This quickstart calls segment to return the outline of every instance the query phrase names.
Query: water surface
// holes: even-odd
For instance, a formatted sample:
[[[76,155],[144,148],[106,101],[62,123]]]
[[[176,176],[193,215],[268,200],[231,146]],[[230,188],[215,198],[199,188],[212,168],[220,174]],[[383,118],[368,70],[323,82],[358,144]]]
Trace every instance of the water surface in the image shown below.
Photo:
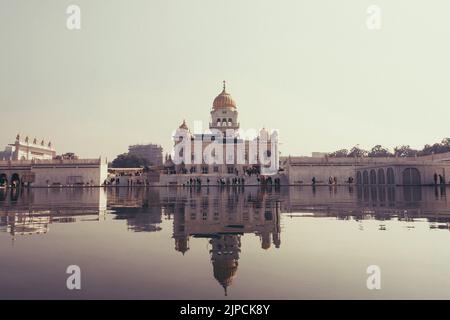
[[[450,190],[444,188],[356,187],[287,187],[263,189],[257,187],[235,188],[199,188],[96,188],[0,190],[0,299],[26,298],[95,299],[119,298],[138,299],[338,299],[414,299],[425,298],[450,299],[450,208],[446,195]],[[66,267],[77,264],[81,269],[82,290],[68,290],[66,286]],[[378,265],[381,270],[381,290],[368,290],[366,284],[368,265]]]

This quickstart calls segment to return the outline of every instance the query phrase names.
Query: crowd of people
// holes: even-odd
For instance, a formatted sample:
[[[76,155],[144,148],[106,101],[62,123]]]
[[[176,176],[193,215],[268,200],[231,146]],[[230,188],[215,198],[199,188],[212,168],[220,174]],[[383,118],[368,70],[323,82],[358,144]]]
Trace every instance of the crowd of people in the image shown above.
[[[328,179],[328,184],[331,185],[337,185],[338,183],[337,177],[335,176],[330,176]],[[352,184],[354,182],[354,178],[350,176],[349,178],[348,176],[347,182],[348,184]],[[313,185],[316,185],[318,182],[315,176],[311,179]]]
[[[242,185],[242,187],[245,183],[245,179],[242,177],[226,178],[221,177],[217,178],[216,183],[218,185]],[[191,178],[184,183],[183,186],[200,186],[202,185],[202,181],[203,180],[198,177],[196,178]],[[209,176],[206,180],[206,185],[210,185],[211,180],[210,182]]]

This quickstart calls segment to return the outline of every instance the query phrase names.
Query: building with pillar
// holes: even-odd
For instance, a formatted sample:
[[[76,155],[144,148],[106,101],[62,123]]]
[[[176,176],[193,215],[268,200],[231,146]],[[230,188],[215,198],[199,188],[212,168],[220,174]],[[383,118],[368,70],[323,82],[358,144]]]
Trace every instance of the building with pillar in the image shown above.
[[[175,164],[174,170],[165,172],[173,176],[166,176],[161,180],[161,184],[183,184],[192,175],[206,184],[206,181],[211,180],[215,182],[218,177],[228,180],[246,178],[248,183],[252,179],[249,173],[253,173],[253,181],[257,176],[266,177],[277,177],[279,168],[278,131],[269,132],[266,128],[253,131],[253,137],[242,137],[242,133],[238,119],[237,103],[227,91],[224,80],[223,90],[213,101],[210,113],[209,131],[201,133],[192,133],[185,120],[177,129],[173,137],[174,143],[174,151],[169,160]]]
[[[76,157],[69,158],[56,156],[56,151],[52,146],[51,142],[46,143],[44,140],[38,142],[36,138],[31,141],[27,136],[23,141],[18,134],[14,144],[9,145],[10,149],[9,158],[0,159],[0,188],[5,188],[12,187],[17,188],[22,186],[37,187],[86,186],[99,186],[103,185],[107,177],[107,160],[100,157],[95,159],[79,159]]]
[[[56,155],[56,151],[52,147],[52,143],[50,142],[46,143],[43,139],[39,142],[35,137],[32,141],[27,135],[24,139],[21,139],[20,133],[16,137],[14,144],[9,144],[12,148],[12,158],[7,160],[46,160],[53,159]]]

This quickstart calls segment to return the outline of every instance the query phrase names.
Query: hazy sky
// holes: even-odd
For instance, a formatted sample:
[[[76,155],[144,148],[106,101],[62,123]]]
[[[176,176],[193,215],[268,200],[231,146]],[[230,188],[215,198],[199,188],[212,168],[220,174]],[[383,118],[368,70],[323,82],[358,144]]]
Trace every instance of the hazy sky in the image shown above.
[[[405,143],[417,148],[450,136],[450,0],[423,1],[399,0],[393,1],[337,0],[157,0],[52,0],[0,0],[0,146],[13,142],[17,132],[51,140],[59,153],[71,151],[83,157],[113,156],[126,151],[129,144],[154,142],[170,148],[172,131],[185,118],[189,125],[198,120],[208,123],[213,99],[221,90],[222,80],[227,80],[227,88],[237,102],[241,128],[279,128],[282,154],[307,155],[314,151],[330,151],[359,144],[366,149],[380,143],[390,148]],[[81,30],[70,31],[66,27],[66,7],[75,3],[81,7]],[[373,4],[381,8],[381,30],[369,30],[366,25],[368,6]]]

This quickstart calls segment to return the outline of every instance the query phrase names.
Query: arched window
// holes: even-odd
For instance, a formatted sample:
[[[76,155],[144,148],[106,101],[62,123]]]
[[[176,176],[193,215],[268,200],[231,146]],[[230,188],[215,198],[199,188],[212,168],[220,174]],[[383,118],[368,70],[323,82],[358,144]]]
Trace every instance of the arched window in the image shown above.
[[[381,168],[379,168],[378,171],[378,184],[383,185],[387,182],[385,182],[385,177],[384,170]]]
[[[217,126],[220,126],[221,124],[221,120],[219,119],[218,118],[216,124],[217,122]]]
[[[378,189],[378,198],[380,202],[385,202],[386,200],[386,187],[379,186]]]
[[[356,179],[356,183],[360,185],[361,183],[362,185],[362,176],[360,171],[358,171],[357,174]]]
[[[387,190],[387,197],[389,202],[390,202],[389,206],[395,206],[396,195],[395,194],[395,187],[388,187]]]
[[[369,184],[369,179],[368,172],[365,170],[364,169],[363,176],[363,184]]]
[[[230,117],[228,120],[228,126],[232,126],[232,120]]]
[[[21,180],[19,174],[15,173],[11,176],[11,185],[14,186],[19,187],[21,182]]]
[[[227,126],[227,121],[224,117],[224,119],[222,119],[222,126]]]
[[[393,168],[388,168],[387,171],[387,184],[391,185],[395,184],[395,177]]]
[[[372,185],[376,184],[376,172],[373,168],[371,171],[370,169],[370,184],[374,184]]]
[[[407,168],[403,170],[402,174],[403,184],[406,185],[420,185],[421,183],[421,178],[419,170],[416,168]]]

